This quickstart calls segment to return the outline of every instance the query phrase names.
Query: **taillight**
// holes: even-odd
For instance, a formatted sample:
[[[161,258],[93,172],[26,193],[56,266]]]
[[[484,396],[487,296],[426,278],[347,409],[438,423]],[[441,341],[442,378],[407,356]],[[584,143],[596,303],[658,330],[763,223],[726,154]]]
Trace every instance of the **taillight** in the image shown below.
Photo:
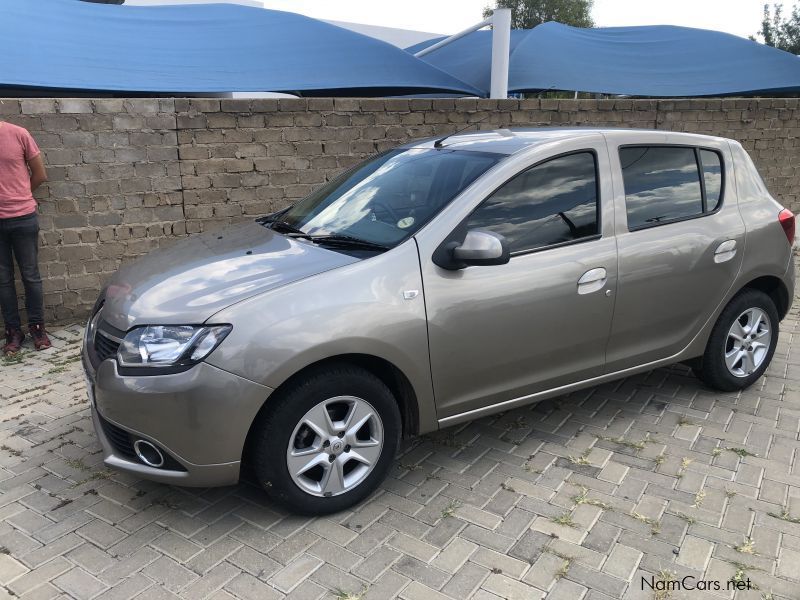
[[[793,245],[795,238],[795,216],[789,209],[783,209],[779,214],[779,220],[780,224],[783,229],[788,241],[790,245]]]

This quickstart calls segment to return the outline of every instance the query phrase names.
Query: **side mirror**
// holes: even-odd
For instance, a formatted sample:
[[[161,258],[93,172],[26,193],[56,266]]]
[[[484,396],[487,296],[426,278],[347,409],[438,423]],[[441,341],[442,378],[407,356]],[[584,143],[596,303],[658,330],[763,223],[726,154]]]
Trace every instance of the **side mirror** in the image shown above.
[[[499,265],[508,263],[510,259],[510,253],[505,238],[501,235],[487,230],[476,229],[468,231],[462,244],[452,247],[452,257],[455,268],[463,268],[470,265],[479,266]]]

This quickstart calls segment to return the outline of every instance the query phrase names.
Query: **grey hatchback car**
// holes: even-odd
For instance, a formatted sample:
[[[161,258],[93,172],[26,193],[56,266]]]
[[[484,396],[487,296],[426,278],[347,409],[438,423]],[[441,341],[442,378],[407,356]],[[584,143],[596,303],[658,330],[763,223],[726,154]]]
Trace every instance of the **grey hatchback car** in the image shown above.
[[[190,486],[216,486],[236,483],[245,464],[262,487],[292,511],[319,514],[342,510],[365,498],[378,486],[390,468],[402,439],[672,363],[686,362],[711,389],[743,390],[764,374],[776,349],[780,321],[788,312],[794,288],[794,215],[772,199],[745,150],[736,141],[699,135],[644,130],[544,129],[478,132],[413,142],[370,158],[283,211],[223,231],[193,236],[120,269],[101,293],[86,329],[83,358],[95,426],[107,465],[155,481]]]

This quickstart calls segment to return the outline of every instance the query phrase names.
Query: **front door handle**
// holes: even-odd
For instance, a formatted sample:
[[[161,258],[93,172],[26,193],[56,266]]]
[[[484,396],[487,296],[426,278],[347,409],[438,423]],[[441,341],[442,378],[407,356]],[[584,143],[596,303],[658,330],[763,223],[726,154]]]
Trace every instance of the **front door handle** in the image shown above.
[[[584,273],[579,279],[577,284],[578,294],[582,295],[591,293],[599,290],[603,288],[607,280],[607,274],[606,269],[601,267],[592,269]]]
[[[735,255],[737,250],[736,245],[736,240],[726,240],[718,245],[714,253],[714,263],[722,263],[731,260]]]

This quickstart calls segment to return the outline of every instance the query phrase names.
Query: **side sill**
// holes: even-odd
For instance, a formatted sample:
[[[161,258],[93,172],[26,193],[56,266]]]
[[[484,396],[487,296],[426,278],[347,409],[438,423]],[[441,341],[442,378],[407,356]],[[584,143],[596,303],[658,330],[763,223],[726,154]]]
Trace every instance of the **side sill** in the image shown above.
[[[569,392],[603,383],[630,375],[677,363],[688,358],[683,356],[685,349],[673,356],[622,370],[554,388],[508,400],[485,407],[468,411],[438,420],[439,427],[443,428],[473,420],[499,412],[509,410],[561,395]]]

